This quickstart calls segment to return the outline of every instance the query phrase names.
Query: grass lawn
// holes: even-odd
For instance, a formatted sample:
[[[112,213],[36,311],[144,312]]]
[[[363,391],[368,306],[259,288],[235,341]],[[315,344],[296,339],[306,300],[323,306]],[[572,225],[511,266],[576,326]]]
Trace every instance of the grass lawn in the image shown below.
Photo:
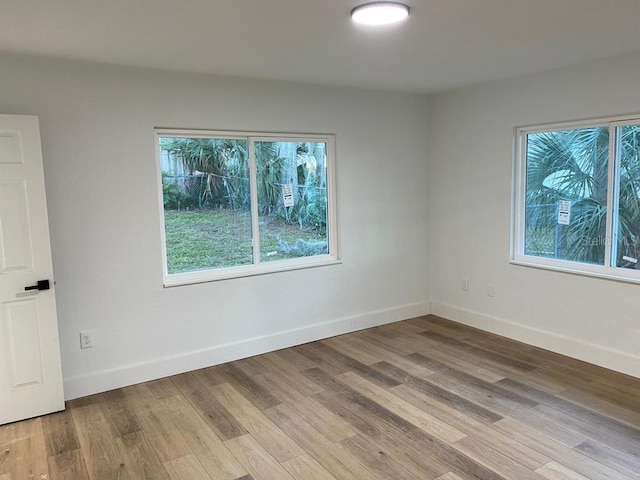
[[[168,210],[164,211],[168,270],[170,274],[200,270],[252,264],[251,227],[251,217],[249,211],[226,210],[190,210],[186,211]],[[326,241],[326,237],[315,230],[305,228],[301,229],[297,223],[287,223],[280,218],[268,217],[260,217],[261,262],[298,257],[305,254],[285,253],[282,245],[293,245],[300,240],[314,243]]]

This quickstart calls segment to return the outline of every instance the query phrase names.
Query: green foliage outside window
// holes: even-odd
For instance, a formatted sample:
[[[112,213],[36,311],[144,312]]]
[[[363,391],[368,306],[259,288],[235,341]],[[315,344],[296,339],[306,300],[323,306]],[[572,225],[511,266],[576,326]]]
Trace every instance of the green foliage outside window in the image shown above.
[[[639,244],[640,226],[640,125],[631,125],[615,128],[617,153],[615,159],[609,159],[610,139],[608,126],[532,133],[526,136],[526,173],[525,254],[591,264],[603,265],[606,251],[615,242],[613,266],[636,268],[640,263],[630,263],[622,257],[640,258]],[[568,225],[558,224],[558,206],[560,201],[569,201],[571,205],[571,219]],[[617,194],[613,196],[613,205],[608,210],[609,192],[609,168],[612,161],[617,162],[614,183]],[[608,211],[614,213],[613,232],[606,232]]]

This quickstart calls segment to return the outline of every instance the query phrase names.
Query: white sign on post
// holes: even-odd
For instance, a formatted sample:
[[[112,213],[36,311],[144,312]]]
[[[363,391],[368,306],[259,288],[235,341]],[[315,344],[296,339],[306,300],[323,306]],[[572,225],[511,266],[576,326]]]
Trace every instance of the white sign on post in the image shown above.
[[[294,206],[293,192],[293,188],[292,184],[286,184],[282,186],[283,202],[285,207],[290,207]]]
[[[563,201],[559,201],[558,214],[558,224],[563,225],[570,225],[571,209],[571,201],[561,200]]]

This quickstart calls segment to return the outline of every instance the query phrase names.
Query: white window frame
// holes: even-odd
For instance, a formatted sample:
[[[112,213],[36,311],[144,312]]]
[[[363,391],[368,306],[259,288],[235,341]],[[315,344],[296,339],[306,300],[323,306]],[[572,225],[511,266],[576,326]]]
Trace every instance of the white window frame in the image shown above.
[[[514,141],[511,221],[510,264],[525,266],[633,283],[640,283],[640,271],[611,266],[612,253],[617,248],[616,237],[617,233],[613,228],[615,221],[613,208],[617,198],[618,181],[617,183],[618,169],[617,153],[618,143],[615,133],[617,127],[640,124],[640,114],[604,117],[593,119],[514,128]],[[598,265],[547,258],[524,254],[525,240],[525,227],[527,164],[527,136],[535,133],[596,127],[609,127],[609,151],[606,226],[606,243],[604,265]]]
[[[154,128],[155,138],[158,194],[161,225],[160,233],[162,250],[163,274],[163,286],[168,287],[229,279],[338,264],[342,263],[339,252],[335,166],[335,134],[276,133],[164,128]],[[250,178],[252,228],[253,264],[173,274],[168,273],[162,181],[162,157],[159,139],[162,137],[207,138],[240,139],[247,141]],[[255,157],[254,144],[261,141],[274,142],[322,142],[326,144],[327,226],[328,254],[265,262],[260,262],[260,248],[257,189],[255,185],[257,175]]]

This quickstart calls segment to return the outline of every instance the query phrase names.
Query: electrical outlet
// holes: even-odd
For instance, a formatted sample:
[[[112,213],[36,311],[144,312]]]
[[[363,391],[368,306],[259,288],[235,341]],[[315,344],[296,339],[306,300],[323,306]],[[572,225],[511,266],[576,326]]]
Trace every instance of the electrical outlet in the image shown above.
[[[94,347],[93,343],[92,332],[88,331],[81,331],[80,334],[80,343],[81,349],[85,349],[92,348]]]
[[[461,283],[461,289],[464,291],[468,291],[469,289],[469,279],[467,278],[462,278]]]
[[[495,289],[493,284],[487,284],[487,296],[492,297],[494,297],[495,293]]]

